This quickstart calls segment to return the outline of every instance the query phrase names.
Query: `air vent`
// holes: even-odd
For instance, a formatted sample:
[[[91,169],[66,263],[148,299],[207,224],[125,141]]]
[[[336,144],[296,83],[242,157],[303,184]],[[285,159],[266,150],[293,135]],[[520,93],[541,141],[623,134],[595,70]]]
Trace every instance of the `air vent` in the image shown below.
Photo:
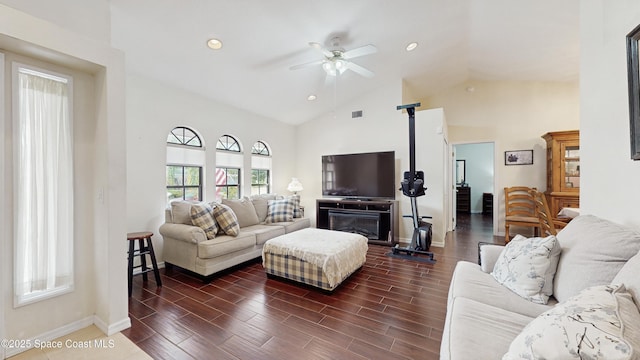
[[[352,118],[359,118],[363,116],[363,111],[361,110],[357,111],[353,111],[352,114]]]

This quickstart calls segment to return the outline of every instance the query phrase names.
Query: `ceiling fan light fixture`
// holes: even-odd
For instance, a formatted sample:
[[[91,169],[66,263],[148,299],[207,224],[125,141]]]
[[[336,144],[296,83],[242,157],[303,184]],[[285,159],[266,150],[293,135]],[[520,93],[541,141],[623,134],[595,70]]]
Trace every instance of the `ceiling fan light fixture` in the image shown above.
[[[307,99],[309,101],[313,101],[317,99],[317,96],[313,94],[312,94],[308,96]]]
[[[325,61],[322,65],[322,66],[324,70],[328,75],[335,76],[338,74],[337,69],[335,62],[331,61]]]
[[[347,61],[340,59],[329,59],[323,62],[322,66],[324,70],[328,75],[335,76],[339,75],[346,71],[348,67]]]
[[[409,43],[406,47],[406,51],[411,52],[409,51],[413,51],[416,47],[417,49],[418,43],[416,42],[413,42]]]
[[[207,45],[210,49],[217,50],[221,49],[223,45],[221,41],[220,40],[215,38],[212,38],[207,41]]]

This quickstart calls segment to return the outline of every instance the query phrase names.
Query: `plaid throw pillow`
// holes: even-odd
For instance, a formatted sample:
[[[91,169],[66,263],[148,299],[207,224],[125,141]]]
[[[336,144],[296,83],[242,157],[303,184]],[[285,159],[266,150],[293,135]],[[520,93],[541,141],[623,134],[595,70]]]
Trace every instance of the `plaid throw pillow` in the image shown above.
[[[213,215],[215,219],[219,226],[221,232],[231,236],[236,236],[239,234],[240,228],[238,220],[235,214],[231,208],[223,204],[216,203],[212,203],[213,207]]]
[[[198,204],[192,204],[190,209],[191,217],[192,224],[199,227],[203,229],[208,239],[214,239],[218,231],[218,226],[214,218],[213,214],[213,210],[208,204],[204,203],[200,203]]]
[[[268,200],[268,212],[266,220],[267,223],[288,222],[293,221],[294,204],[291,199],[284,199],[280,200]]]
[[[302,212],[300,208],[300,199],[299,195],[293,195],[286,198],[286,199],[291,201],[292,202],[294,207],[293,210],[293,218],[299,218],[303,217]]]

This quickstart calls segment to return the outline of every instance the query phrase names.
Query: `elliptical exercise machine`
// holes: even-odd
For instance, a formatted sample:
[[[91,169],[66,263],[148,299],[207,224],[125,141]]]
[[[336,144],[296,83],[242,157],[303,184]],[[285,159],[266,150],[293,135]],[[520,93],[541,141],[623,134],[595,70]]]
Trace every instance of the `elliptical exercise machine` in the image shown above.
[[[422,219],[431,218],[430,216],[422,216],[418,215],[417,197],[424,196],[426,188],[424,185],[424,171],[415,171],[415,108],[420,106],[420,103],[410,104],[397,106],[397,110],[406,109],[409,116],[409,133],[410,155],[410,170],[404,172],[404,177],[401,183],[401,190],[405,196],[409,197],[411,202],[412,214],[402,216],[412,218],[414,229],[411,244],[406,247],[401,247],[397,243],[389,255],[414,260],[418,260],[430,263],[435,263],[434,254],[429,251],[432,237],[432,224]],[[414,256],[416,255],[426,255],[426,258]]]

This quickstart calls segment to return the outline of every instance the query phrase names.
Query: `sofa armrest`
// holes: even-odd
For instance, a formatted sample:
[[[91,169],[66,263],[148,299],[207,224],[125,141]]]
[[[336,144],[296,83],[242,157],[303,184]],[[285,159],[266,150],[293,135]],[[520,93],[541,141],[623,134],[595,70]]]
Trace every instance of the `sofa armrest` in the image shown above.
[[[499,245],[487,243],[481,243],[478,245],[479,259],[479,263],[483,272],[489,273],[492,271],[497,260],[504,247],[503,245]]]
[[[206,233],[205,235],[204,230],[197,226],[182,224],[166,223],[161,225],[159,229],[160,233],[163,237],[173,238],[174,239],[196,244],[201,242],[207,240]]]

